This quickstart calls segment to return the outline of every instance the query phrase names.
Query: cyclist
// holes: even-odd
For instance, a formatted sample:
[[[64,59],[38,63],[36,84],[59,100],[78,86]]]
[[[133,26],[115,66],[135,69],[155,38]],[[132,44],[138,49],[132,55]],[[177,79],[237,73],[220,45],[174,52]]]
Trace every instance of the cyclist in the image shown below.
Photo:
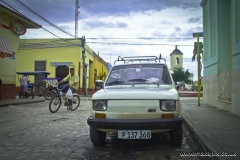
[[[70,68],[70,74],[58,83],[61,84],[67,81],[69,81],[69,87],[72,91],[72,93],[74,93],[78,90],[79,84],[79,77],[77,73],[75,73],[75,69],[74,68]],[[69,103],[67,110],[71,110],[72,108],[72,99],[68,99],[68,103]]]

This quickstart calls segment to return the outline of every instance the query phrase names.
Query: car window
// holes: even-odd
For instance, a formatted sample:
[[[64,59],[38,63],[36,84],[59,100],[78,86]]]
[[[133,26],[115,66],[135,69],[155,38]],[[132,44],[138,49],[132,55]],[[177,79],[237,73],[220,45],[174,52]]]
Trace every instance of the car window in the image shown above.
[[[131,83],[138,84],[152,84],[156,83],[163,84],[172,84],[170,76],[168,70],[166,66],[162,64],[140,64],[142,65],[132,64],[134,65],[129,65],[117,66],[113,67],[113,68],[106,82],[106,86],[111,85],[123,85]]]

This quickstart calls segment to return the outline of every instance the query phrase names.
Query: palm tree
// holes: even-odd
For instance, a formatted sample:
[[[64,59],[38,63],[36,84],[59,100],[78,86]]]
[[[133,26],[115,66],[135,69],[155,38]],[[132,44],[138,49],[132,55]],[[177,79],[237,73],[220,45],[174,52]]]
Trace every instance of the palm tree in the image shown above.
[[[201,75],[202,68],[201,57],[201,53],[203,57],[203,43],[201,42],[199,42],[200,54],[200,77]],[[194,48],[193,53],[192,62],[195,61],[197,54],[197,42],[194,42]]]

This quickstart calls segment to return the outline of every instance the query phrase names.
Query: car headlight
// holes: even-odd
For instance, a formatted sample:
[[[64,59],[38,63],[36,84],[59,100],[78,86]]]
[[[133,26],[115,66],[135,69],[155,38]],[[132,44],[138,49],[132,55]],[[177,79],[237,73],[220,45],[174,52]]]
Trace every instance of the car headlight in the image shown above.
[[[176,101],[174,100],[161,100],[160,103],[160,109],[163,111],[175,111],[176,109]]]
[[[98,101],[93,101],[93,109],[96,111],[106,111],[107,109],[107,101],[100,100]]]

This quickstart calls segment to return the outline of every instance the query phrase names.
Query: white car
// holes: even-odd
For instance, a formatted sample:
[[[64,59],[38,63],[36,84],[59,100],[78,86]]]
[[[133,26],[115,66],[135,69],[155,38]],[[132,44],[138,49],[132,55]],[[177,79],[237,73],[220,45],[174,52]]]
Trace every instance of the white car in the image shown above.
[[[87,122],[90,127],[90,138],[93,145],[100,146],[105,144],[106,132],[116,132],[119,139],[150,139],[154,133],[169,132],[172,145],[179,146],[182,144],[182,109],[178,94],[175,88],[174,83],[166,63],[159,63],[164,58],[158,57],[154,56],[126,57],[118,57],[117,62],[123,61],[123,64],[113,66],[104,84],[104,88],[96,92],[92,97],[92,109],[91,114],[87,121]]]

